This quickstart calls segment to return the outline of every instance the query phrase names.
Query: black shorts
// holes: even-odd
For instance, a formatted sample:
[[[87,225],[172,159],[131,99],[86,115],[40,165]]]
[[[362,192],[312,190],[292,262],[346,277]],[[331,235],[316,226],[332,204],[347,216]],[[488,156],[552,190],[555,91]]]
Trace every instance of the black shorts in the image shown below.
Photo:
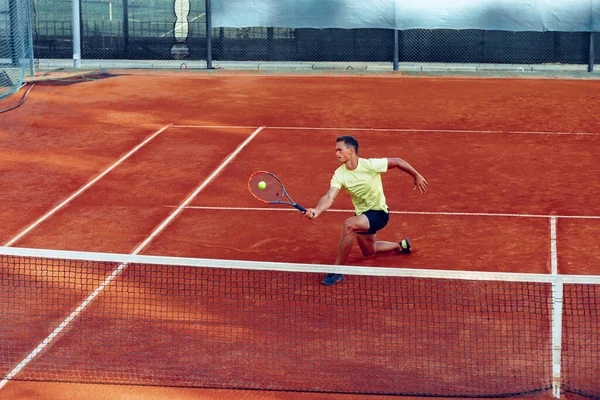
[[[384,228],[387,224],[389,220],[389,214],[384,211],[380,210],[370,210],[363,213],[362,215],[365,215],[369,221],[369,231],[365,232],[356,232],[359,234],[374,234],[378,231]]]

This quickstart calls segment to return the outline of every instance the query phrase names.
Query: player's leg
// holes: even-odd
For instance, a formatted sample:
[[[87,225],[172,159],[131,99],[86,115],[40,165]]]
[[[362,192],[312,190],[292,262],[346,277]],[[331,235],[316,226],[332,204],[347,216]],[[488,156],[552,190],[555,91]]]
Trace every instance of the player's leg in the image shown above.
[[[370,256],[375,254],[376,250],[376,234],[370,234],[366,232],[357,235],[357,242],[364,256]]]
[[[400,243],[397,242],[379,241],[376,240],[376,234],[358,234],[357,237],[357,241],[360,248],[364,256],[371,256],[378,253],[384,253],[394,251],[400,254],[401,250]]]
[[[365,232],[369,230],[369,220],[363,215],[352,217],[346,220],[343,227],[341,237],[338,246],[338,250],[335,264],[340,265],[344,264],[348,257],[352,248],[355,237],[357,232]],[[328,273],[321,283],[328,286],[343,280],[343,275],[340,274]]]
[[[389,221],[389,214],[383,211],[373,211],[368,211],[364,214],[369,221],[370,230],[366,232],[360,232],[357,236],[357,241],[364,256],[369,256],[380,253],[392,252],[393,251],[399,254],[402,253],[410,253],[410,245],[407,238],[400,242],[376,241],[376,232],[384,228]]]
[[[358,244],[362,251],[363,255],[367,256],[394,251],[399,254],[404,253],[408,255],[410,246],[408,239],[405,239],[400,242],[376,241],[376,234],[357,234],[357,240]]]
[[[343,265],[347,259],[352,248],[357,232],[365,232],[369,230],[369,220],[364,214],[359,216],[355,216],[347,219],[344,224],[340,241],[338,245],[338,250],[335,265]]]

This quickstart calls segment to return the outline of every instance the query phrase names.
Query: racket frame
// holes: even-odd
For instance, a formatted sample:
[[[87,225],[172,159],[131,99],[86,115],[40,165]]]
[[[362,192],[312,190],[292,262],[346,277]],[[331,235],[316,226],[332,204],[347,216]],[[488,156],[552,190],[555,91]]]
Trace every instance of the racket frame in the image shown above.
[[[272,173],[267,171],[258,171],[253,173],[250,177],[248,181],[248,187],[250,192],[255,198],[264,203],[269,204],[283,204],[292,206],[304,213],[308,211],[303,207],[294,201],[288,193],[280,179]],[[270,201],[262,199],[256,195],[252,189],[251,184],[253,178],[260,174],[265,174],[269,175],[277,181],[281,185],[282,191],[282,196],[288,199],[289,201],[279,199],[277,200]]]

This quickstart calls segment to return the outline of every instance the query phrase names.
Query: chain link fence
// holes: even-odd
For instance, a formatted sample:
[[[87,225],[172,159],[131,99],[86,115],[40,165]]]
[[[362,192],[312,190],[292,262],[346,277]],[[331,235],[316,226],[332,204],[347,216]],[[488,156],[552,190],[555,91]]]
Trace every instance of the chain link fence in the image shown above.
[[[30,8],[27,0],[0,0],[0,100],[19,90],[22,86],[25,75],[34,75],[33,62],[32,35],[32,27],[30,23]]]
[[[83,59],[146,60],[208,60],[207,19],[205,0],[81,0],[81,54]],[[582,68],[587,66],[591,53],[596,62],[600,61],[600,41],[596,40],[590,54],[590,34],[583,32],[517,32],[474,30],[416,30],[398,31],[397,60],[401,63],[432,63],[559,64],[567,68]],[[395,31],[383,29],[297,29],[270,27],[216,28],[210,31],[210,57],[216,61],[287,61],[324,63],[347,62],[386,62],[391,64],[394,59]],[[39,58],[68,59],[72,57],[72,35],[71,0],[34,0],[35,56]]]

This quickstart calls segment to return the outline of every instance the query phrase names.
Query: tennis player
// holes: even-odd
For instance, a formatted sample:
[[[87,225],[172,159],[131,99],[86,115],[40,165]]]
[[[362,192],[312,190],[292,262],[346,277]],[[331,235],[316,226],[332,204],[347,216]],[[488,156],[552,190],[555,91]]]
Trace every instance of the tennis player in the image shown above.
[[[308,208],[305,215],[310,219],[315,219],[332,205],[342,187],[350,193],[355,210],[355,216],[348,218],[344,224],[335,262],[337,266],[345,263],[353,246],[355,236],[362,253],[366,256],[394,251],[399,254],[410,254],[410,244],[408,238],[398,242],[377,241],[376,233],[387,225],[389,218],[389,212],[382,185],[381,174],[392,168],[397,168],[411,175],[414,180],[414,189],[418,189],[422,195],[426,192],[428,184],[424,177],[405,161],[399,158],[373,158],[367,159],[358,157],[359,146],[357,140],[351,136],[341,136],[336,139],[335,153],[342,165],[335,172],[331,180],[330,189],[318,202],[315,208]],[[329,273],[321,283],[325,285],[332,285],[342,280],[344,275]]]

